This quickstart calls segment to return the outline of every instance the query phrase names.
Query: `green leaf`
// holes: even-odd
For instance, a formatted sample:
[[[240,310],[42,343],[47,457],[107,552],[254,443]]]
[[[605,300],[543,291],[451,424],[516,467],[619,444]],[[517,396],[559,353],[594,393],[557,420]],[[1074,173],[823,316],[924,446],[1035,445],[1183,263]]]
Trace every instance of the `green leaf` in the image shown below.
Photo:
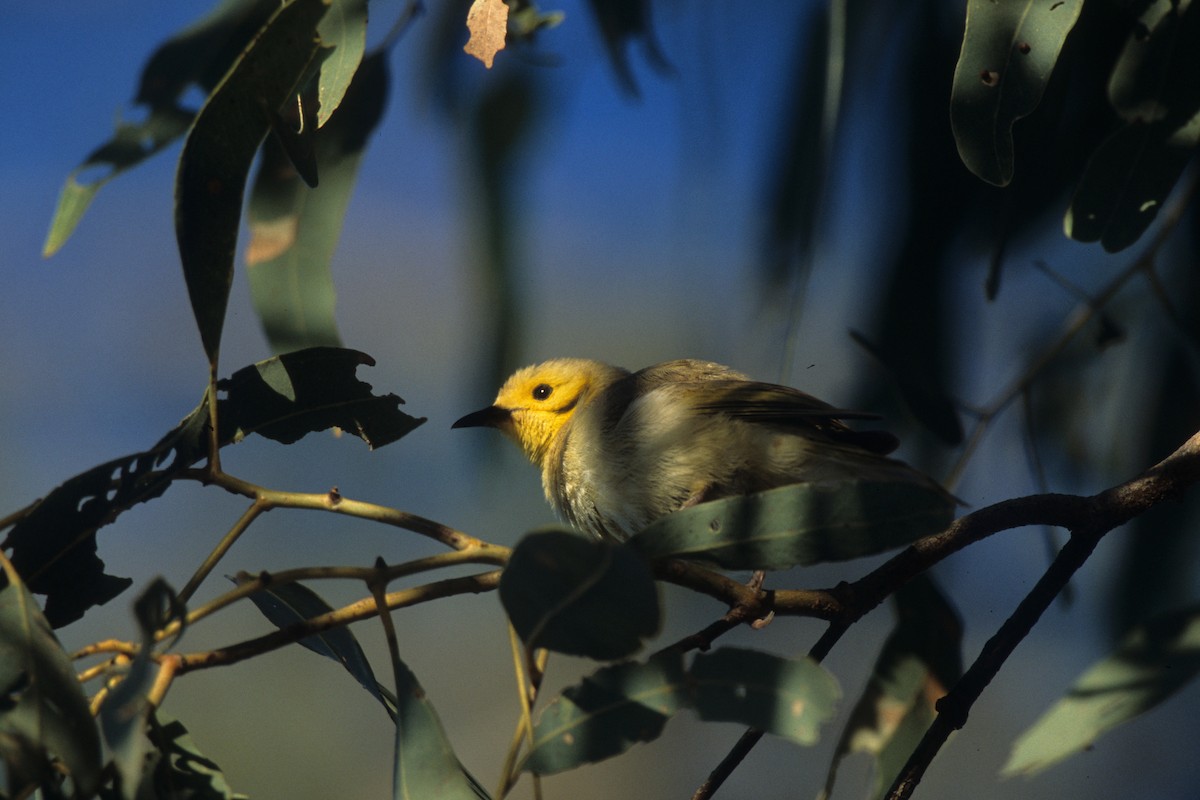
[[[139,789],[146,766],[146,756],[151,747],[146,735],[146,723],[152,709],[146,695],[155,680],[157,670],[151,658],[155,642],[155,633],[173,620],[183,620],[186,614],[174,592],[162,579],[156,579],[135,602],[135,614],[141,636],[141,647],[122,680],[106,697],[99,714],[100,727],[105,743],[112,755],[121,795],[126,800],[133,800],[139,796]]]
[[[487,797],[487,793],[464,768],[456,756],[434,709],[412,671],[393,653],[392,659],[396,685],[397,706],[394,763],[393,796],[397,800],[424,800],[431,797],[440,800],[476,800]]]
[[[56,628],[80,618],[90,608],[107,602],[130,586],[131,580],[104,574],[104,562],[97,557],[96,532],[133,506],[162,495],[179,475],[206,457],[208,444],[208,404],[205,400],[151,449],[108,461],[71,478],[37,503],[10,531],[2,546],[11,548],[12,560],[32,591],[46,596],[45,615]],[[255,433],[289,444],[309,433],[336,426],[360,437],[374,449],[396,441],[425,421],[400,412],[401,398],[393,394],[373,395],[371,386],[354,376],[357,366],[375,362],[363,352],[331,348],[315,348],[269,359],[238,371],[217,385],[226,397],[219,399],[220,443],[226,445]]]
[[[176,235],[190,300],[207,357],[216,364],[230,287],[245,183],[254,156],[269,131],[276,111],[295,93],[320,45],[314,30],[327,8],[328,0],[293,0],[274,14],[201,108],[183,149],[176,178]]]
[[[317,28],[323,46],[331,46],[335,49],[321,64],[318,85],[318,97],[319,107],[317,119],[318,127],[324,126],[339,106],[358,70],[364,55],[368,12],[367,0],[332,0],[330,8]]]
[[[1070,756],[1087,749],[1101,734],[1149,710],[1180,690],[1200,672],[1200,606],[1192,606],[1158,616],[1132,629],[1112,654],[1093,665],[1075,683],[1067,693],[1018,739],[1003,770],[1004,775],[1035,774]]]
[[[954,500],[932,482],[915,482],[868,480],[798,483],[746,496],[735,496],[693,506],[660,518],[630,540],[628,544],[649,558],[675,557],[705,562],[727,569],[778,569],[861,557],[893,549],[942,530],[953,518]]]
[[[301,640],[299,644],[316,653],[338,662],[370,693],[380,702],[394,721],[396,713],[396,699],[389,690],[377,681],[363,650],[350,630],[344,627],[324,631]],[[266,618],[281,629],[334,610],[330,605],[309,588],[297,583],[271,585],[248,596]],[[243,572],[230,580],[240,585],[255,578]]]
[[[680,654],[672,651],[659,654],[644,663],[626,663],[604,668],[587,677],[579,684],[565,690],[546,707],[534,727],[533,742],[521,768],[539,774],[552,774],[620,754],[639,742],[651,741],[660,735],[668,718],[686,704],[687,686]]]
[[[603,660],[622,658],[640,649],[644,639],[657,633],[660,625],[659,595],[649,566],[641,556],[624,546],[587,539],[574,532],[548,531],[526,535],[514,550],[499,584],[500,599],[518,634],[528,646]]]
[[[1049,2],[1042,0],[968,0],[965,35],[954,76],[951,98],[951,123],[960,156],[968,169],[987,182],[1003,187],[1013,179],[1014,163],[1012,129],[1015,122],[1031,113],[1038,105],[1064,43],[1079,16],[1084,0]]]
[[[250,195],[248,215],[249,241],[245,256],[252,298],[274,352],[285,352],[316,345],[336,345],[340,341],[335,318],[335,295],[331,264],[367,139],[381,117],[387,96],[387,51],[381,51],[364,59],[339,109],[329,123],[315,133],[315,155],[320,184],[310,189],[291,165],[280,143],[273,137],[265,141],[262,160]]]
[[[1173,130],[1170,123],[1162,121],[1151,123],[1132,122],[1119,129],[1096,150],[1089,162],[1064,220],[1064,229],[1067,236],[1081,242],[1099,241],[1107,252],[1117,252],[1133,244],[1151,224],[1189,161],[1200,138],[1200,114],[1185,127]]]
[[[8,766],[10,779],[25,772],[16,764],[32,753],[38,753],[40,762],[49,754],[59,758],[71,775],[77,796],[87,797],[96,789],[101,773],[100,737],[71,663],[31,595],[9,562],[0,557],[1,574],[0,599],[0,755]]]
[[[698,653],[687,675],[693,692],[692,703],[703,720],[736,722],[760,729],[804,745],[817,742],[820,725],[832,718],[840,691],[834,678],[811,658],[789,659],[762,652],[737,648],[721,648],[709,653]]]
[[[1196,59],[1196,49],[1200,44],[1200,8],[1193,3],[1174,0],[1149,0],[1134,27],[1111,73],[1108,90],[1111,104],[1126,121],[1152,122],[1166,120],[1179,124],[1193,117],[1200,109],[1200,59]]]
[[[101,187],[116,176],[156,154],[185,133],[192,123],[195,113],[179,106],[179,100],[190,85],[198,85],[207,93],[227,71],[230,64],[278,5],[277,0],[225,0],[210,15],[166,42],[149,59],[142,73],[136,104],[147,107],[148,112],[143,122],[119,121],[113,137],[90,154],[68,177],[60,196],[43,250],[43,257],[50,257],[64,245]],[[102,174],[81,181],[82,174],[91,175],[100,169]]]
[[[899,622],[884,644],[863,694],[850,715],[832,760],[821,798],[827,798],[832,792],[837,770],[842,760],[852,753],[866,753],[874,758],[876,765],[872,798],[882,797],[934,719],[936,702],[961,676],[962,623],[957,614],[928,576],[919,576],[896,593]]]
[[[145,781],[154,787],[151,797],[175,800],[248,800],[246,795],[234,793],[230,788],[219,766],[199,750],[184,725],[157,710],[151,717],[149,736],[154,748],[147,763]]]

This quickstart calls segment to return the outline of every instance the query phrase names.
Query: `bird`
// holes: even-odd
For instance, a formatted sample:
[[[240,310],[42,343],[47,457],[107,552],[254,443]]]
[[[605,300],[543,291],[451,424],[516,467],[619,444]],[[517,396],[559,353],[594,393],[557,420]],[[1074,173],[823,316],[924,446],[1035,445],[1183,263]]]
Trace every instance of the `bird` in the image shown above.
[[[900,443],[887,431],[851,429],[844,420],[878,419],[874,414],[839,409],[797,389],[754,380],[732,368],[706,360],[683,359],[662,362],[634,372],[591,359],[557,358],[517,370],[503,383],[492,405],[459,418],[451,428],[492,427],[514,440],[540,472],[546,499],[559,517],[581,531],[602,540],[624,541],[667,513],[721,497],[748,494],[798,482],[869,479],[941,488],[932,479],[902,461],[887,457]]]

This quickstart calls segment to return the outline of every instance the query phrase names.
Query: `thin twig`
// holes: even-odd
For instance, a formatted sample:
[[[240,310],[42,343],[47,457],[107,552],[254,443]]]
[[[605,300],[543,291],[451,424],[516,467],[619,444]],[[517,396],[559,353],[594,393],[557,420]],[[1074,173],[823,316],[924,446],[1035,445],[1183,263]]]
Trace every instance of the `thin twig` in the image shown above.
[[[260,501],[256,499],[247,509],[230,530],[222,538],[178,594],[179,601],[186,604],[193,595],[203,581],[211,572],[232,546],[257,518],[269,508]]]

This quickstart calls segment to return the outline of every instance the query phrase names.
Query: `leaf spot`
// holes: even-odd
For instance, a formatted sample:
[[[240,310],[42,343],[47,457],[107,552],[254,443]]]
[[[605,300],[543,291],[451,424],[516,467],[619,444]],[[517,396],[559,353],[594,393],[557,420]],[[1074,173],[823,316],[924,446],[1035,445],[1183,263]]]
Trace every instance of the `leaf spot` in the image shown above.
[[[1000,73],[998,71],[985,69],[980,72],[980,79],[986,86],[993,87],[999,84]]]
[[[790,710],[793,717],[798,718],[802,716],[806,705],[804,701],[800,699],[797,699],[792,702]]]
[[[1031,45],[1027,42],[1023,42],[1018,45],[1018,51],[1023,55],[1028,55],[1031,51]]]
[[[572,733],[567,732],[563,734],[562,740],[565,745],[571,746],[575,743],[575,739]]]

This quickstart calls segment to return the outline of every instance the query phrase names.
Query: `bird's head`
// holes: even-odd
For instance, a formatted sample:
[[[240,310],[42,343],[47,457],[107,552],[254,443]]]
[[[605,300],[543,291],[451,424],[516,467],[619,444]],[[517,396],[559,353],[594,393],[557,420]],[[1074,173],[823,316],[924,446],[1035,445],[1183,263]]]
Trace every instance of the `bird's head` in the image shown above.
[[[532,462],[540,467],[552,443],[580,406],[590,401],[601,389],[627,374],[624,370],[598,362],[584,359],[556,359],[519,370],[509,377],[499,391],[493,405],[462,417],[453,424],[454,428],[486,426],[496,428],[517,442]]]

